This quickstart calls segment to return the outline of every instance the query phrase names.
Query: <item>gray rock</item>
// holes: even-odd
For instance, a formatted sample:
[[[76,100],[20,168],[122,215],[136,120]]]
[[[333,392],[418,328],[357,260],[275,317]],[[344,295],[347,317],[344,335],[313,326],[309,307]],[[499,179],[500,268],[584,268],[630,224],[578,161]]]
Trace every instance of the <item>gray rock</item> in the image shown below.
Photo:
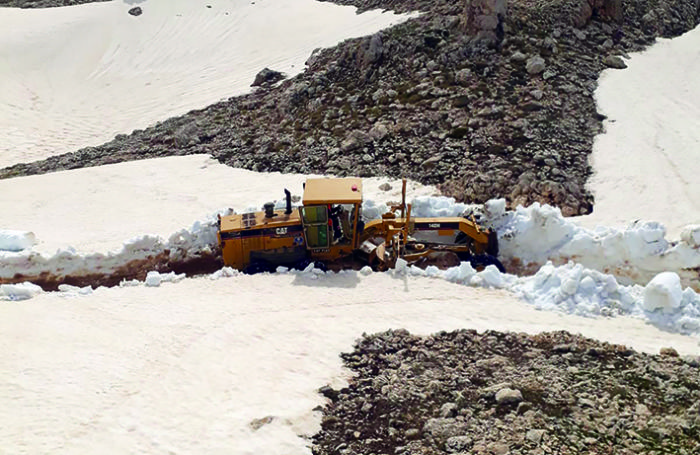
[[[491,442],[493,443],[488,444],[487,449],[494,455],[505,455],[509,453],[510,449],[508,445],[500,442]]]
[[[474,77],[470,69],[466,68],[460,70],[455,73],[455,81],[460,84],[465,85],[469,83],[473,78]]]
[[[503,388],[498,391],[495,396],[496,402],[499,404],[514,404],[523,401],[523,397],[521,392],[517,389]]]
[[[270,85],[275,83],[287,77],[282,73],[268,68],[263,68],[256,76],[253,83],[250,85],[254,87],[259,86]]]
[[[526,71],[531,75],[535,75],[541,73],[545,70],[545,60],[541,56],[537,55],[532,57],[527,60],[526,67]]]
[[[389,133],[389,131],[386,125],[382,123],[375,123],[368,133],[369,137],[375,141],[379,141],[385,138]]]
[[[621,57],[617,56],[609,55],[604,60],[604,64],[610,68],[619,69],[624,69],[628,67]]]
[[[546,432],[546,430],[540,429],[530,429],[526,434],[526,439],[536,444],[540,443],[543,437]]]
[[[440,417],[445,418],[454,417],[457,415],[458,407],[456,403],[453,403],[449,402],[451,403],[446,403],[441,406],[440,411]],[[380,189],[382,189],[381,186]]]
[[[256,431],[265,425],[266,425],[274,421],[275,417],[273,416],[268,416],[261,418],[257,419],[253,419],[250,423],[249,421],[249,426],[252,430]]]
[[[510,57],[511,61],[516,62],[523,62],[527,60],[527,55],[519,51],[515,51]]]
[[[340,150],[344,153],[358,149],[362,147],[366,144],[372,140],[369,135],[359,130],[355,130],[350,132],[344,141],[341,143]]]
[[[419,439],[421,434],[419,429],[414,428],[410,428],[405,431],[405,437],[410,440],[417,439]]]
[[[139,16],[143,13],[142,8],[137,6],[138,7],[134,7],[128,10],[128,14],[132,15],[133,16]]]
[[[423,428],[423,432],[435,439],[446,440],[451,437],[464,435],[467,431],[468,427],[466,422],[452,418],[431,418],[426,421]]]
[[[449,438],[448,438],[445,444],[445,449],[448,453],[452,453],[465,452],[470,449],[473,444],[472,439],[468,436],[454,436]]]
[[[376,33],[370,38],[368,47],[364,54],[363,59],[364,65],[367,65],[378,62],[381,58],[383,50],[383,43],[382,38],[380,33]]]
[[[439,155],[427,159],[421,163],[421,167],[424,169],[430,169],[434,167],[439,163],[443,156]]]

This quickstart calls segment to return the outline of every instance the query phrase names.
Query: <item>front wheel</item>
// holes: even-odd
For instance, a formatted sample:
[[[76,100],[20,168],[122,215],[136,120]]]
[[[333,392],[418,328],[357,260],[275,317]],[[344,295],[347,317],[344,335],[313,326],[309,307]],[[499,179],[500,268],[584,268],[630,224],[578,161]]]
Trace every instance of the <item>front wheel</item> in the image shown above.
[[[270,272],[274,271],[273,267],[266,261],[257,260],[252,262],[247,266],[243,269],[243,273],[246,274],[251,275],[259,273]]]
[[[304,270],[313,262],[314,268],[318,269],[324,272],[328,271],[325,263],[321,261],[313,261],[309,259],[305,257],[305,259],[299,261],[295,264],[293,268],[300,270]]]
[[[506,273],[506,270],[502,263],[495,257],[491,255],[487,254],[480,254],[476,255],[472,255],[469,260],[473,268],[484,268],[489,265],[495,265],[501,273]]]

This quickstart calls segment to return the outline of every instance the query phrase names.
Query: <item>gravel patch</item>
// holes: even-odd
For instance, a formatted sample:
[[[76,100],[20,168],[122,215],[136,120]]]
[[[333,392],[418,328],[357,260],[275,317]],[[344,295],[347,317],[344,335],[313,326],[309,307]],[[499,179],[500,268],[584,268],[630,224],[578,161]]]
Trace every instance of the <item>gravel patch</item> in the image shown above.
[[[465,330],[422,337],[412,336],[405,329],[363,336],[352,352],[341,355],[345,364],[355,375],[348,387],[337,391],[325,386],[321,391],[330,400],[323,410],[322,429],[313,439],[312,451],[315,455],[338,454],[492,454],[700,454],[700,364],[697,358],[682,358],[671,348],[662,349],[660,355],[641,354],[623,346],[603,343],[564,332],[544,333],[536,335]]]

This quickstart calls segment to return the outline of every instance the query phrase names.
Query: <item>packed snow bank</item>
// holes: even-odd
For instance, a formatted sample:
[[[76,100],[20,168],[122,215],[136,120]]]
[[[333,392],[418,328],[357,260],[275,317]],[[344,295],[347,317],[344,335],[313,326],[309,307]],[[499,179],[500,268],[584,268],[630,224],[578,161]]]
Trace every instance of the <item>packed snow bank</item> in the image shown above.
[[[464,262],[459,266],[443,270],[430,266],[424,270],[414,266],[406,267],[405,263],[398,263],[394,272],[445,279],[451,282],[473,286],[507,290],[541,310],[555,311],[587,317],[628,315],[643,319],[662,329],[685,334],[700,334],[700,296],[691,289],[682,290],[678,275],[671,272],[660,273],[646,287],[620,285],[613,276],[585,268],[580,264],[569,263],[558,267],[548,261],[534,276],[522,277],[500,273],[495,266],[489,266],[477,273],[468,262]]]
[[[216,213],[205,220],[195,222],[190,229],[183,229],[173,234],[166,240],[156,236],[145,235],[125,242],[119,250],[111,252],[83,254],[71,248],[59,250],[53,255],[47,256],[34,251],[8,252],[0,251],[0,279],[10,279],[18,273],[25,277],[51,276],[56,277],[78,277],[98,274],[109,275],[131,263],[144,262],[160,257],[163,261],[171,263],[182,263],[207,255],[216,256],[217,236]],[[159,281],[160,277],[153,276],[152,282]]]
[[[31,161],[107,142],[120,133],[127,133],[249,91],[256,74],[266,66],[292,77],[305,69],[304,63],[315,48],[332,46],[345,39],[368,35],[412,17],[376,10],[357,15],[355,8],[310,0],[271,0],[252,2],[221,0],[208,4],[186,0],[150,0],[142,5],[143,14],[137,17],[129,15],[130,2],[114,1],[59,8],[37,9],[2,8],[0,16],[0,44],[4,63],[0,67],[0,129],[4,133],[0,147],[0,167]]]
[[[13,252],[24,250],[32,247],[36,243],[36,239],[34,233],[25,231],[7,230],[0,230],[0,251],[15,251]]]
[[[700,290],[700,277],[696,269],[700,267],[700,226],[692,225],[684,229],[680,240],[670,241],[666,239],[666,230],[663,224],[656,222],[633,222],[625,228],[601,227],[592,230],[579,226],[576,218],[564,218],[558,208],[536,203],[527,207],[518,206],[515,210],[506,210],[505,199],[493,200],[483,205],[471,205],[455,202],[453,198],[422,196],[412,200],[412,215],[418,217],[474,215],[479,222],[496,230],[499,236],[500,257],[507,267],[519,267],[521,271],[533,272],[549,260],[560,265],[572,260],[588,268],[612,274],[624,284],[645,284],[660,272],[673,271],[679,274],[684,285]],[[366,217],[377,218],[388,209],[386,204],[367,201],[363,209]]]
[[[689,228],[684,240],[674,243],[666,241],[664,227],[657,223],[634,223],[624,230],[608,228],[591,231],[578,226],[570,219],[562,217],[559,209],[537,204],[507,212],[504,200],[493,200],[482,206],[461,205],[446,197],[422,196],[413,200],[413,215],[418,216],[458,216],[468,211],[483,223],[497,229],[500,240],[501,257],[507,265],[509,259],[517,259],[523,267],[530,266],[535,276],[522,278],[499,273],[493,266],[477,274],[467,264],[445,271],[430,266],[424,271],[412,268],[411,273],[445,278],[451,281],[510,290],[541,309],[554,309],[587,316],[612,315],[618,312],[642,317],[661,327],[681,332],[698,331],[698,297],[692,290],[678,291],[690,281],[697,284],[697,274],[687,268],[700,266],[700,252],[693,242],[698,228]],[[184,262],[217,253],[216,214],[171,235],[167,240],[154,236],[141,236],[124,243],[119,251],[108,253],[85,254],[69,249],[61,250],[50,257],[33,251],[0,252],[0,278],[10,278],[19,272],[27,276],[50,274],[58,276],[89,275],[93,273],[109,274],[134,260],[145,261],[151,258],[166,255],[169,260]],[[387,210],[386,199],[367,198],[363,207],[364,216],[371,218],[378,217]],[[148,286],[156,286],[163,282],[178,277],[153,273],[146,279]],[[657,275],[668,271],[676,272],[670,275],[680,279],[677,287],[666,274],[654,279],[646,288],[631,285],[635,283],[645,285]],[[231,272],[222,270],[215,278],[230,276]],[[275,207],[282,209],[286,201],[278,199]],[[547,261],[566,265],[556,267]],[[308,270],[313,276],[319,270]],[[566,264],[573,259],[577,264]],[[399,270],[408,268],[399,264]]]

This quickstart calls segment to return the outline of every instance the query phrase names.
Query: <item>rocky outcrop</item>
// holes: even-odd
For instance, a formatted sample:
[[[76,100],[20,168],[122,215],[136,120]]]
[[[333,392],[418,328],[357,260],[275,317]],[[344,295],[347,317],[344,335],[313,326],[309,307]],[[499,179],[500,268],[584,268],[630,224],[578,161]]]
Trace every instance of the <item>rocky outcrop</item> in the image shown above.
[[[256,87],[273,85],[286,77],[282,72],[272,70],[268,68],[263,68],[256,76],[251,86]]]
[[[467,32],[479,40],[484,40],[491,44],[495,44],[501,41],[504,37],[504,33],[503,29],[507,13],[507,4],[506,0],[463,0],[465,4],[463,18],[465,21],[465,27]]]
[[[0,7],[32,8],[46,8],[67,6],[99,2],[110,1],[112,0],[0,0]]]
[[[342,355],[345,365],[355,374],[348,386],[339,390],[324,387],[328,403],[323,410],[321,430],[313,439],[312,453],[316,455],[405,454],[441,455],[446,454],[606,454],[697,453],[700,449],[700,358],[680,358],[673,348],[663,349],[659,355],[640,354],[624,346],[607,344],[562,332],[533,335],[465,330],[424,337],[411,336],[405,329],[363,336],[357,343],[353,352]]]

